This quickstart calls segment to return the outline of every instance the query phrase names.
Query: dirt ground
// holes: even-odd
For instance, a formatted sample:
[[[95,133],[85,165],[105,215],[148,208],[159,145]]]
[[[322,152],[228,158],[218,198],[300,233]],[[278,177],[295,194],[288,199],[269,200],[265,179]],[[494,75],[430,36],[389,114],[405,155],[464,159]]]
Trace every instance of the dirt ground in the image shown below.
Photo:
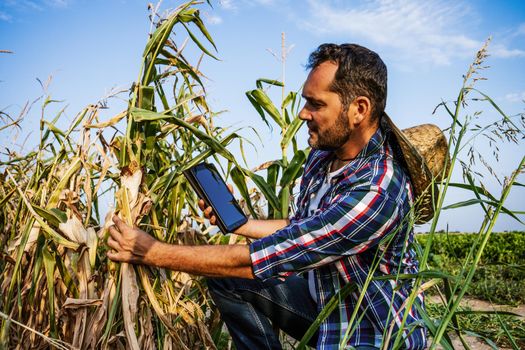
[[[461,305],[472,309],[473,310],[482,310],[505,311],[509,311],[518,314],[522,317],[525,317],[525,305],[521,305],[514,307],[503,305],[498,305],[492,304],[486,301],[465,297],[462,301]],[[492,348],[484,342],[475,337],[464,335],[464,338],[469,346],[474,350],[491,350]],[[464,349],[465,348],[457,336],[452,336],[453,345],[455,350]],[[440,302],[439,296],[430,296],[426,298],[426,302],[435,303]],[[508,348],[499,348],[505,350]],[[441,350],[441,347],[437,348]]]

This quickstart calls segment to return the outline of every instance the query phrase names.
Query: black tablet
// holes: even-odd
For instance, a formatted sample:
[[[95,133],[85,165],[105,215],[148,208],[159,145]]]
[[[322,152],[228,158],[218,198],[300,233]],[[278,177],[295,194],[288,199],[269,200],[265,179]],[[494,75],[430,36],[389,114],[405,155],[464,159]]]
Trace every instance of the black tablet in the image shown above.
[[[217,225],[223,233],[230,233],[248,221],[240,206],[230,191],[214,165],[206,163],[201,163],[183,172],[186,177],[198,196],[204,200],[207,205],[211,206],[217,218]]]

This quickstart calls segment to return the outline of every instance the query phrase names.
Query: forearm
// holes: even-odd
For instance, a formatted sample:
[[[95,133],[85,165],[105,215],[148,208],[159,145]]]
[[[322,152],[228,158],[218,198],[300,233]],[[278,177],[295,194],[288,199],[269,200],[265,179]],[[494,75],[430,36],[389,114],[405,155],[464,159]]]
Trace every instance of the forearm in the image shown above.
[[[150,254],[147,258],[146,264],[177,271],[181,271],[193,274],[212,277],[237,277],[253,279],[252,265],[250,257],[249,247],[246,245],[232,245],[190,246],[172,245],[159,242],[152,247]]]
[[[289,220],[282,219],[274,220],[258,220],[250,219],[247,223],[237,229],[234,233],[245,237],[250,238],[256,239],[265,237],[272,234],[278,230],[281,229],[289,224]]]

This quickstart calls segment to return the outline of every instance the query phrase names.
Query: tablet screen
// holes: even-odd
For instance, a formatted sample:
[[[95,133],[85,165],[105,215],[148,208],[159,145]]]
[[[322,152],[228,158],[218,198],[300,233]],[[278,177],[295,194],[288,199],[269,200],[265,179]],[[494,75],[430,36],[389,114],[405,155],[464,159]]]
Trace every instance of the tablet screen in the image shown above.
[[[205,191],[209,201],[216,213],[223,221],[227,229],[237,228],[238,224],[245,221],[245,216],[239,207],[235,199],[218,173],[213,169],[209,168],[203,164],[202,164],[193,168],[195,177],[200,184],[203,191]]]

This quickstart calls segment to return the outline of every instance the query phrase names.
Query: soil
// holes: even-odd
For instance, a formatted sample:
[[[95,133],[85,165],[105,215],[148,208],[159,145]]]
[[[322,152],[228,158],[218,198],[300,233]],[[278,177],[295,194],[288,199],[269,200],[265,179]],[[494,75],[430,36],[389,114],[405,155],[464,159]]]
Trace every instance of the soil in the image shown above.
[[[513,312],[525,318],[525,305],[520,305],[516,307],[505,305],[496,305],[486,301],[473,298],[466,297],[461,301],[461,306],[468,307],[473,310],[482,310],[505,311]],[[464,338],[472,350],[489,350],[493,349],[489,345],[478,338],[472,336],[464,335]],[[458,350],[465,348],[459,338],[455,335],[451,336],[454,349]],[[433,303],[441,303],[439,296],[434,295],[426,297],[426,302]],[[498,349],[504,350],[511,349],[502,347]],[[442,349],[440,346],[438,349]]]

